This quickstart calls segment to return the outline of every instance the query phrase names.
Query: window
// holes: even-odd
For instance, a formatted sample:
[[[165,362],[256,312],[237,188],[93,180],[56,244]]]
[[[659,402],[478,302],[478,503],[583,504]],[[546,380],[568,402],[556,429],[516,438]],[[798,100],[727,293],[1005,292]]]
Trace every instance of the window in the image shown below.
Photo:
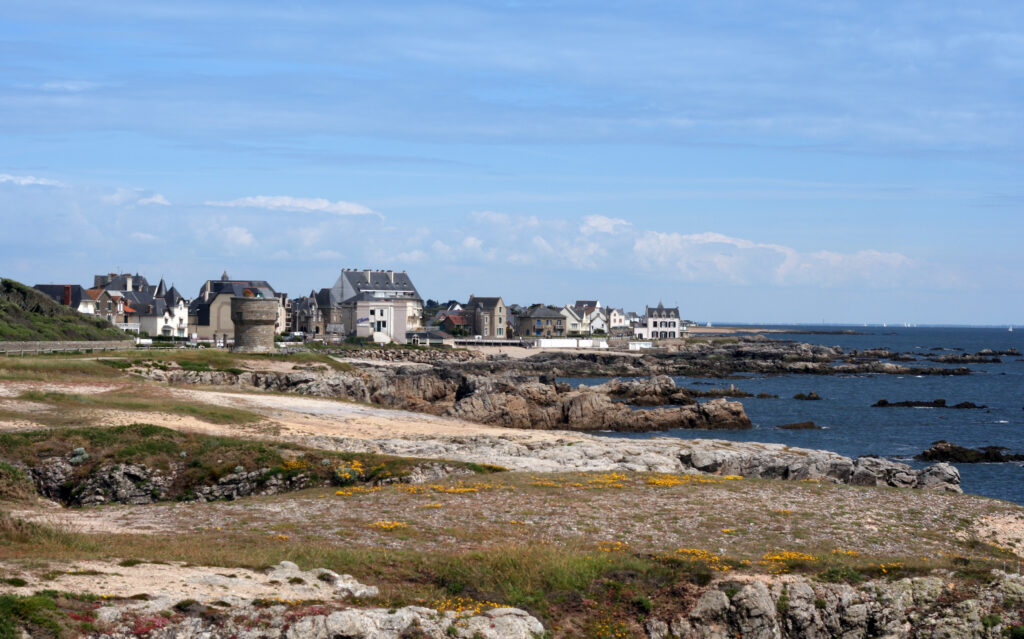
[[[503,336],[504,334],[504,329],[499,327],[497,330],[497,336]]]

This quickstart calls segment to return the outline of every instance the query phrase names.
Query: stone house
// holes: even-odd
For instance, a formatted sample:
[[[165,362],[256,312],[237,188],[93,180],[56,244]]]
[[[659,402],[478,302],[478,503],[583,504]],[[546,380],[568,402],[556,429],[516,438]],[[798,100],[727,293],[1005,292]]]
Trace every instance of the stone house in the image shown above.
[[[465,307],[465,313],[471,316],[472,334],[491,339],[503,339],[507,337],[506,331],[507,321],[507,309],[501,297],[478,297],[471,295]]]
[[[517,323],[519,335],[523,337],[563,337],[567,335],[567,324],[565,316],[557,310],[540,305],[530,309],[524,314],[520,316]]]

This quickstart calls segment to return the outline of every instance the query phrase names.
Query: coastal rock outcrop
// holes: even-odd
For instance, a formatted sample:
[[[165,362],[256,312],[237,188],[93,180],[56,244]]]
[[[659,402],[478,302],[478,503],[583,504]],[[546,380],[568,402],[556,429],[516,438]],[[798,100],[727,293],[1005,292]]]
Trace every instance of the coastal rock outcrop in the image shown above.
[[[519,435],[425,436],[413,439],[363,439],[320,436],[304,438],[303,442],[323,449],[346,450],[425,458],[446,459],[496,465],[512,470],[532,472],[597,472],[624,471],[688,474],[699,473],[790,480],[814,480],[870,486],[886,486],[960,492],[960,475],[955,467],[942,462],[919,470],[901,463],[876,457],[849,458],[829,451],[795,448],[780,444],[663,438],[625,440],[565,432],[564,438],[538,440]]]
[[[677,428],[742,429],[753,427],[740,403],[718,399],[699,404],[691,402],[687,405],[641,410],[635,410],[611,398],[605,385],[593,388],[581,387],[574,391],[560,392],[556,385],[515,378],[472,377],[464,379],[458,390],[456,403],[445,412],[446,416],[487,424],[530,429],[609,430],[635,432],[657,431]]]
[[[952,405],[949,405],[945,399],[941,398],[929,401],[911,400],[907,401],[891,402],[884,398],[877,401],[872,407],[880,407],[884,408],[897,407],[930,408],[971,409],[987,409],[986,405],[979,405],[967,401]]]
[[[1014,602],[1024,586],[1024,576],[995,572],[989,583],[965,593],[937,577],[906,578],[895,581],[872,581],[857,586],[813,581],[804,577],[771,578],[758,576],[713,582],[685,613],[660,618],[656,610],[644,623],[649,639],[731,639],[739,636],[758,639],[816,639],[875,636],[899,639],[912,637],[993,638],[1021,632],[1021,610]]]
[[[964,463],[1000,463],[1024,460],[1024,455],[1015,453],[1009,453],[1007,448],[998,446],[989,446],[976,449],[964,447],[944,440],[940,440],[935,442],[926,450],[914,457],[926,461],[934,461]]]

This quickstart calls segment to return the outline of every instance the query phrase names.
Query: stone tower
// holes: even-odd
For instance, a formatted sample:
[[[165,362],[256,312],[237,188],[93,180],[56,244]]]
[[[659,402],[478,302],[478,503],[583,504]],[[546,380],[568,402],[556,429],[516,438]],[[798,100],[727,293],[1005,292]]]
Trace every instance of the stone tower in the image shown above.
[[[263,353],[276,351],[274,344],[275,324],[278,319],[279,300],[275,298],[241,297],[231,297],[231,316],[234,327],[235,342],[232,351],[244,353]]]

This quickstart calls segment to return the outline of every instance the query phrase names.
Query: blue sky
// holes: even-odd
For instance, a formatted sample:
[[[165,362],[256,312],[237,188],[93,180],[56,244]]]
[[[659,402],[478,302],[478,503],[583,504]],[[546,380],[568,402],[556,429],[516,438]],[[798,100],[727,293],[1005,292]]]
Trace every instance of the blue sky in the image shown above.
[[[0,274],[27,282],[90,282],[93,273],[125,269],[171,280],[187,295],[226,269],[232,277],[263,279],[294,296],[331,285],[342,267],[407,269],[424,296],[445,299],[491,294],[519,304],[594,298],[633,310],[663,299],[698,321],[1024,323],[1024,4],[1013,2],[464,2],[439,3],[71,2],[4,0],[0,19]]]

